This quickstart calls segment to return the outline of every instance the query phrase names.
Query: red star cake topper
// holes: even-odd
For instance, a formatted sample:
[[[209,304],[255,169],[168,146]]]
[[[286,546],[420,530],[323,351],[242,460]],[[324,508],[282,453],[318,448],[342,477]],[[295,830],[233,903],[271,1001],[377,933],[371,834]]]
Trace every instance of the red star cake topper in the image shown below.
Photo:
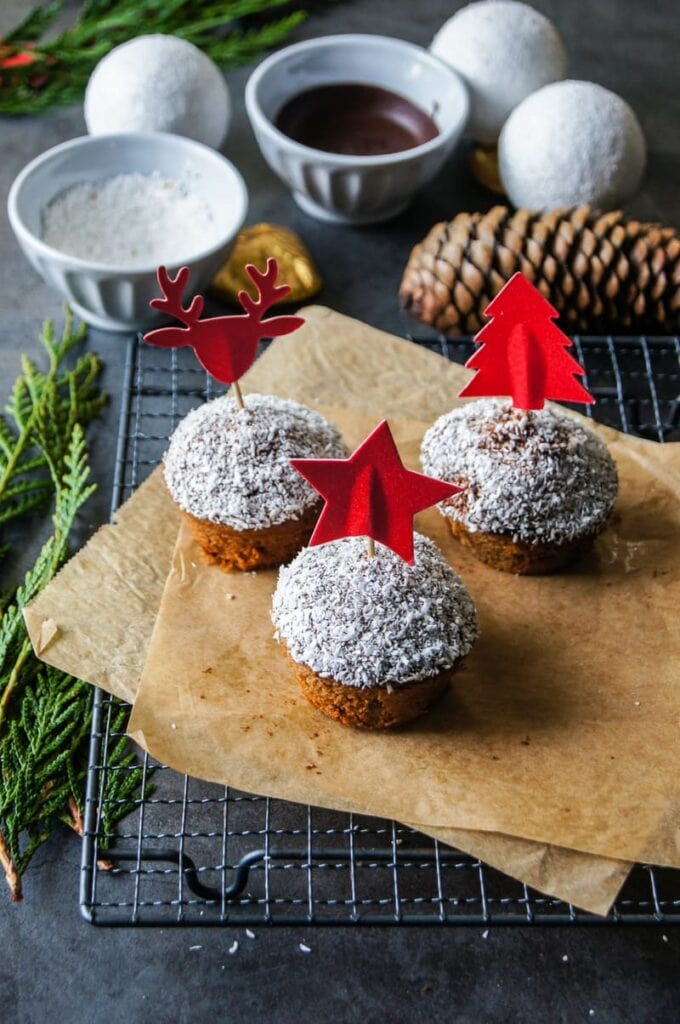
[[[157,273],[159,284],[164,297],[152,300],[150,304],[154,309],[170,314],[182,323],[184,327],[166,327],[153,330],[144,336],[145,342],[165,348],[191,346],[199,362],[209,374],[222,383],[233,385],[237,401],[242,408],[242,403],[238,381],[254,361],[259,343],[263,338],[277,337],[291,333],[305,322],[301,317],[290,315],[283,315],[262,319],[269,308],[289,294],[291,286],[275,284],[279,269],[276,260],[270,257],[263,273],[250,263],[245,268],[257,290],[258,296],[255,300],[244,289],[239,293],[238,300],[244,312],[239,314],[200,319],[204,306],[204,298],[196,294],[187,308],[182,305],[182,295],[189,277],[189,269],[183,266],[173,279],[164,266],[159,267]]]
[[[387,421],[382,421],[348,459],[293,459],[290,464],[324,497],[325,503],[309,544],[314,546],[347,537],[364,536],[389,548],[411,565],[414,561],[413,520],[415,514],[459,492],[461,487],[406,469],[401,460]]]
[[[541,410],[546,399],[591,404],[595,400],[577,378],[584,376],[584,368],[566,351],[573,343],[553,322],[559,313],[520,272],[514,274],[486,308],[484,315],[492,318],[473,339],[482,346],[465,365],[478,371],[459,394],[463,397],[511,396],[514,408],[526,410]]]

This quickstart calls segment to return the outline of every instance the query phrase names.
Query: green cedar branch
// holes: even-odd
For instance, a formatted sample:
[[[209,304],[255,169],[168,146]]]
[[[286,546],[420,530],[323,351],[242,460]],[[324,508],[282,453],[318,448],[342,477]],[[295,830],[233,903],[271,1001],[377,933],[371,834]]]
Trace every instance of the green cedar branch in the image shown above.
[[[53,495],[52,533],[21,584],[14,590],[0,595],[0,861],[13,901],[22,899],[22,877],[37,849],[64,824],[82,832],[82,793],[87,767],[87,741],[92,715],[92,691],[89,685],[40,662],[33,654],[21,611],[54,576],[68,557],[70,539],[78,514],[93,492],[82,424],[95,416],[105,398],[96,387],[100,364],[94,355],[80,355],[71,369],[64,365],[65,357],[84,336],[83,330],[73,331],[69,315],[62,338],[56,341],[51,323],[44,326],[42,340],[50,361],[47,373],[40,373],[31,361],[23,360],[23,376],[16,382],[8,407],[13,427],[1,419],[0,464],[0,507],[19,517],[16,501],[39,494]],[[101,844],[104,849],[115,833],[115,825],[133,806],[143,775],[124,737],[127,709],[116,704],[114,723],[122,738],[110,749],[103,795]],[[28,487],[35,479],[37,492]]]
[[[57,340],[51,320],[45,324],[40,338],[49,360],[48,370],[43,373],[26,357],[22,357],[22,375],[17,379],[6,407],[6,417],[0,416],[0,531],[11,522],[48,505],[54,486],[49,470],[48,459],[38,444],[39,431],[52,433],[48,446],[54,453],[58,448],[62,458],[64,441],[69,438],[76,420],[85,426],[98,413],[106,399],[97,389],[97,380],[101,367],[98,359],[92,352],[81,355],[72,367],[65,367],[66,358],[72,350],[84,340],[86,329],[84,325],[74,329],[72,315],[68,311],[62,337]],[[0,533],[0,547],[5,545]]]
[[[284,12],[273,20],[261,23],[262,16],[277,8],[291,7],[289,0],[106,0],[91,0],[83,4],[78,20],[51,40],[45,42],[42,37],[61,11],[62,3],[52,3],[34,8],[23,21],[0,42],[0,114],[20,115],[41,112],[80,101],[93,68],[112,48],[138,35],[143,24],[145,33],[175,34],[196,45],[223,68],[231,68],[247,62],[278,45],[306,17],[303,10]],[[1,61],[28,55],[30,63],[3,69]]]

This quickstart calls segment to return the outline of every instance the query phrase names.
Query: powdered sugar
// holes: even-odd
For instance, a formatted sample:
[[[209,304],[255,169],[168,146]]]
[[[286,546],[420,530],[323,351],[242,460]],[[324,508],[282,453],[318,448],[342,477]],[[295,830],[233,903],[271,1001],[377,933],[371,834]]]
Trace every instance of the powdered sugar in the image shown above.
[[[267,395],[249,394],[245,396],[245,410],[239,413],[234,398],[224,396],[197,407],[183,419],[172,436],[164,461],[165,478],[170,494],[182,509],[201,519],[230,526],[238,530],[263,528],[300,518],[320,497],[288,462],[294,457],[343,458],[349,454],[338,430],[317,413],[295,402]]]
[[[534,412],[514,411],[506,400],[483,400],[467,404],[439,418],[424,437],[420,455],[425,472],[463,485],[464,490],[438,507],[444,514],[464,524],[469,530],[512,535],[513,540],[531,543],[565,541],[598,529],[612,510],[618,487],[616,467],[603,441],[567,414],[548,408]]]
[[[430,539],[415,533],[415,562],[412,567],[384,546],[378,544],[375,558],[368,557],[364,538],[350,538],[317,547],[303,549],[289,566],[281,567],[274,597],[272,617],[278,636],[284,640],[293,659],[326,678],[360,688],[403,684],[431,676],[452,666],[469,652],[477,635],[476,609],[463,583]]]
[[[68,255],[103,264],[128,268],[189,261],[219,240],[219,229],[206,202],[179,181],[168,179],[155,172],[149,175],[138,173],[122,174],[103,181],[77,185],[57,195],[43,212],[43,240],[49,245]]]

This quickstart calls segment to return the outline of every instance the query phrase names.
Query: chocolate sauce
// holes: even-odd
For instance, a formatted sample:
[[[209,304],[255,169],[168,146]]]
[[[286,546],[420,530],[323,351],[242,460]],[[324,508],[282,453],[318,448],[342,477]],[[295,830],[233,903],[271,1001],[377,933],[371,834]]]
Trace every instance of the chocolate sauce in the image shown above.
[[[326,85],[301,92],[286,102],[276,117],[275,125],[281,132],[300,144],[330,153],[358,156],[374,156],[400,152],[420,145],[437,137],[439,131],[433,119],[409,100],[389,90],[369,84],[350,83]]]

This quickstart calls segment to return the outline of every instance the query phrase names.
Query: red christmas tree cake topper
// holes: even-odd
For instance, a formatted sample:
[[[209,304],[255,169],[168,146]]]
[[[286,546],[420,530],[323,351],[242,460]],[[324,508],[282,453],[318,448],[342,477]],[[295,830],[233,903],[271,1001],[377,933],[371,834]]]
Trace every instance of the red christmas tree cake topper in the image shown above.
[[[244,289],[239,293],[238,300],[244,312],[240,314],[201,319],[205,300],[199,295],[195,296],[188,307],[182,306],[182,294],[189,278],[189,269],[183,266],[173,279],[164,266],[158,267],[157,275],[163,298],[153,299],[150,304],[154,309],[174,315],[185,327],[165,327],[153,330],[144,336],[145,341],[167,349],[191,345],[199,362],[209,374],[222,383],[235,385],[236,396],[240,398],[237,382],[254,361],[260,339],[290,334],[305,322],[299,316],[281,315],[262,320],[266,311],[290,292],[290,285],[276,285],[278,266],[275,258],[268,258],[265,273],[250,264],[245,267],[259,294],[255,300]]]
[[[324,498],[325,504],[310,541],[310,547],[347,537],[365,536],[386,546],[410,564],[414,562],[413,518],[416,513],[459,492],[461,487],[406,469],[403,465],[387,422],[383,420],[348,459],[292,459],[291,464]],[[373,554],[370,542],[368,551]]]
[[[553,322],[559,313],[519,271],[513,275],[483,312],[492,319],[479,331],[474,340],[482,346],[465,365],[478,371],[460,393],[460,397],[480,397],[511,395],[514,408],[526,410],[541,410],[545,400],[565,401],[590,404],[595,401],[577,377],[584,375],[584,368],[566,351],[573,343]]]

